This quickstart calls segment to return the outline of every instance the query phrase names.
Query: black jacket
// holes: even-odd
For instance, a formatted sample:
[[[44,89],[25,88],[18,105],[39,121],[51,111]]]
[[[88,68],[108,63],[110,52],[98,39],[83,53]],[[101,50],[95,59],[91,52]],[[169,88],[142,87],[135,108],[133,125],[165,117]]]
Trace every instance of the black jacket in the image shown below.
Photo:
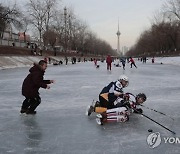
[[[28,75],[24,80],[22,87],[22,95],[28,98],[33,98],[38,96],[39,95],[39,91],[38,93],[40,87],[42,88],[46,88],[48,83],[49,84],[50,84],[50,80],[44,80],[43,78],[45,71],[43,71],[39,65],[35,64],[32,68],[31,67],[29,71],[30,73]]]
[[[100,94],[100,95],[106,93],[108,93],[108,102],[112,104],[113,104],[116,99],[118,98],[114,93],[114,91],[117,91],[123,93],[123,88],[121,87],[117,87],[116,85],[117,81],[113,82],[110,83],[110,84],[103,88]]]

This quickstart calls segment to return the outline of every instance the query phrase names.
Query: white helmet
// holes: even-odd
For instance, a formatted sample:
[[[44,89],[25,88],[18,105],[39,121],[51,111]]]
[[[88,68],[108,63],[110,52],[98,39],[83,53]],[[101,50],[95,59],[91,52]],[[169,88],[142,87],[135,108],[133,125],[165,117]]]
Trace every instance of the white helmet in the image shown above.
[[[119,80],[118,78],[119,81],[122,80],[129,82],[129,80],[127,76],[125,75],[120,75]]]
[[[129,80],[127,76],[125,75],[121,75],[118,80],[120,82],[121,82],[121,83],[123,87],[127,87],[129,84]],[[121,81],[126,81],[124,82]]]

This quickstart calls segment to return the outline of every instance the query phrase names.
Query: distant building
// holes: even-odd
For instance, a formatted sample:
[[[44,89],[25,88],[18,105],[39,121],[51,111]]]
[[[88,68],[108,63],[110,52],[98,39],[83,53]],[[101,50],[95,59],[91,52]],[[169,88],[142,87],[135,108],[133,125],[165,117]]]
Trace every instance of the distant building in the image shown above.
[[[5,32],[1,33],[1,38],[4,39],[9,40],[13,40],[18,41],[19,39],[19,38],[18,34],[13,33],[9,31],[3,31]]]
[[[21,33],[19,32],[18,34],[14,33],[13,33],[10,31],[3,31],[5,32],[1,32],[1,39],[9,40],[18,41],[30,41],[30,35],[25,35],[27,34]]]
[[[22,41],[26,41],[30,42],[30,35],[25,34],[25,32],[20,32],[18,33],[19,37],[19,40]]]
[[[16,46],[21,47],[27,47],[27,42],[30,42],[31,38],[30,40],[30,35],[25,34],[24,32],[14,33],[13,30],[12,26],[9,24],[4,31],[0,31],[0,45]]]
[[[126,46],[123,46],[122,49],[122,54],[125,55],[125,53],[130,49]]]

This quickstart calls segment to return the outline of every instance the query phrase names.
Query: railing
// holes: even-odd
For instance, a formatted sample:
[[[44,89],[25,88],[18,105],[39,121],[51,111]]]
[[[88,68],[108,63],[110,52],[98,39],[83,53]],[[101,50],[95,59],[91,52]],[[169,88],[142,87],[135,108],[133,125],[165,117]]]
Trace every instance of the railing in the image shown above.
[[[27,45],[27,43],[23,41],[16,40],[6,39],[0,39],[0,45],[11,46],[22,47],[26,47]]]

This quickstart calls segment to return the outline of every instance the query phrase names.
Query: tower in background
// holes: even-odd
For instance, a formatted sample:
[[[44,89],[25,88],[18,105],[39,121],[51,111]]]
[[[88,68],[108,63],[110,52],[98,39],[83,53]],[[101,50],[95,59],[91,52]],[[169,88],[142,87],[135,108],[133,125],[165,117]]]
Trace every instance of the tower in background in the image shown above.
[[[117,36],[117,54],[118,52],[121,56],[120,45],[120,36],[121,34],[119,30],[119,19],[118,21],[118,30],[116,34]]]

